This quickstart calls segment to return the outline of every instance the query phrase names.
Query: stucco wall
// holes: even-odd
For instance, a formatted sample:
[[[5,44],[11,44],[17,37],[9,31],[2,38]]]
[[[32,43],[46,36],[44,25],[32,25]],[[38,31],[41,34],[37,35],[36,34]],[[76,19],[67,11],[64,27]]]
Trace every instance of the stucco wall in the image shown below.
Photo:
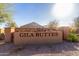
[[[12,37],[12,33],[14,33],[15,29],[13,28],[5,28],[4,32],[6,33],[4,33],[5,37],[5,42],[11,42]]]
[[[52,44],[52,43],[59,43],[62,42],[63,40],[62,40],[62,32],[61,31],[47,31],[47,32],[44,32],[42,31],[42,32],[16,32],[14,33],[14,43],[15,45],[22,45],[22,44]],[[36,33],[38,33],[38,34],[41,33],[42,35],[41,36],[36,36]],[[42,33],[48,33],[48,34],[45,36],[45,34],[42,34]],[[34,34],[31,36],[30,33]],[[26,34],[29,33],[29,35]],[[50,33],[50,36],[49,33]],[[24,33],[26,33],[24,34]],[[29,35],[30,35],[30,36]]]
[[[70,28],[68,27],[60,27],[59,30],[62,31],[63,35],[63,39],[66,40],[67,40],[68,36],[70,32]]]

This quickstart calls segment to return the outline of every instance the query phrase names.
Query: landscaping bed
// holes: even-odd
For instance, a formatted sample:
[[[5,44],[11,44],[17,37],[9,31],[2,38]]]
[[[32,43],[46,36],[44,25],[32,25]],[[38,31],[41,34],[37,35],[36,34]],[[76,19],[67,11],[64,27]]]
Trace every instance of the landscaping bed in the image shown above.
[[[36,55],[45,56],[54,56],[52,55],[57,56],[79,56],[79,42],[72,42],[74,43],[71,42],[65,41],[59,44],[45,45],[31,45],[19,46],[15,46],[11,43],[7,43],[3,45],[0,45],[0,55],[5,56],[5,55],[10,56],[38,56]]]

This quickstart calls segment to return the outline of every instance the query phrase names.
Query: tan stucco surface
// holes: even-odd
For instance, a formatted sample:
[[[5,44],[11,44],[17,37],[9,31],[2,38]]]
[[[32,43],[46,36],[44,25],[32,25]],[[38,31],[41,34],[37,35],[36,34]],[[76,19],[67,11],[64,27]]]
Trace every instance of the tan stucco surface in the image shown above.
[[[48,32],[16,32],[14,34],[14,43],[15,45],[19,45],[22,44],[20,45],[25,44],[46,44],[59,43],[63,41],[62,36],[62,32],[60,31],[46,31]],[[36,36],[36,33],[38,33],[40,35],[38,36]],[[43,33],[48,33],[46,35]],[[41,37],[40,34],[40,33],[41,33]],[[26,34],[28,33],[28,35]],[[31,36],[31,34],[32,34],[32,35]]]

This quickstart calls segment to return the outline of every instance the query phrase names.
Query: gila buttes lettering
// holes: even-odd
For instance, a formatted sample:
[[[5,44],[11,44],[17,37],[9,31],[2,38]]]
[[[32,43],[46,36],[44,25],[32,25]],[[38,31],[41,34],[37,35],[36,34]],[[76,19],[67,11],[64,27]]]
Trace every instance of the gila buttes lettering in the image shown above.
[[[48,37],[53,36],[57,36],[59,34],[56,32],[52,33],[20,33],[19,36],[22,37],[43,37],[50,36]]]

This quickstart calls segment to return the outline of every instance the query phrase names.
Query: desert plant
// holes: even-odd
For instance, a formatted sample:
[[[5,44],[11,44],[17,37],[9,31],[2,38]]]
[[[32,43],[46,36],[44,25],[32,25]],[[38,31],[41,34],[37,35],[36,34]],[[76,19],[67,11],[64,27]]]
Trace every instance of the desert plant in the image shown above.
[[[70,28],[70,33],[76,33],[76,28],[72,28],[74,27]]]
[[[77,42],[78,41],[78,37],[75,33],[71,33],[68,35],[68,39],[66,40],[73,42]]]

